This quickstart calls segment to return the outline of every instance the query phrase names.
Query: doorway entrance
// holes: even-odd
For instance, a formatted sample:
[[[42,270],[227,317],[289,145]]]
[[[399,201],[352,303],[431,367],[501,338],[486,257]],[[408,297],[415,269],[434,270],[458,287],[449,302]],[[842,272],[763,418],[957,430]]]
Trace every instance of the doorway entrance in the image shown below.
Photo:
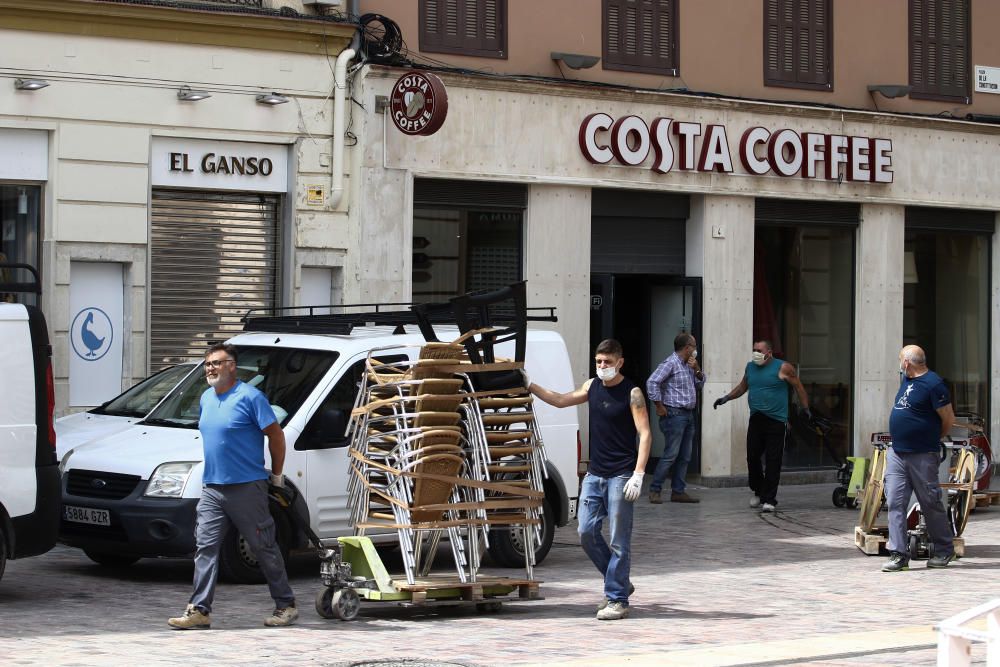
[[[673,352],[673,341],[676,335],[683,332],[690,333],[697,338],[700,356],[702,286],[700,278],[648,275],[594,273],[591,278],[591,351],[602,339],[615,338],[623,345],[625,359],[622,372],[646,393],[645,383],[657,366]],[[653,440],[651,459],[658,459],[664,448],[664,438],[651,411],[651,429]],[[700,429],[697,429],[689,469],[692,473],[700,472]],[[652,471],[654,463],[647,464],[647,470]]]

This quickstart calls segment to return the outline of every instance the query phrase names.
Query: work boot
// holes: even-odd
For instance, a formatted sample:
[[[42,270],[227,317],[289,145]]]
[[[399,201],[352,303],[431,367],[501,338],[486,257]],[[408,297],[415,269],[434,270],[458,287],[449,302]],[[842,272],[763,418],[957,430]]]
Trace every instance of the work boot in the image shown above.
[[[282,627],[292,625],[297,619],[299,614],[296,607],[294,605],[282,608],[276,608],[270,617],[265,619],[264,624],[269,627]]]
[[[752,508],[756,508],[760,506],[761,502],[759,496],[753,495],[749,502],[749,506]]]
[[[890,556],[889,561],[882,566],[881,570],[884,572],[893,572],[906,571],[909,569],[908,564],[908,560],[901,553],[893,552]]]
[[[927,568],[945,568],[955,557],[955,553],[954,552],[941,556],[935,555],[930,558],[927,563]]]
[[[597,606],[597,611],[600,611],[606,608],[609,603],[609,599],[606,597],[604,597],[602,602]],[[629,588],[629,596],[633,595],[635,591],[634,585],[630,583]]]
[[[626,618],[629,613],[629,608],[627,604],[615,601],[612,601],[604,608],[597,612],[597,620],[618,620]]]
[[[673,492],[670,497],[671,502],[682,503],[699,503],[700,500],[689,495],[685,492],[677,493]]]
[[[168,618],[168,625],[174,629],[182,630],[193,629],[210,629],[211,623],[210,614],[204,613],[199,609],[195,608],[192,604],[188,604],[183,615],[179,617]]]
[[[649,491],[649,502],[652,504],[662,504],[661,491]]]

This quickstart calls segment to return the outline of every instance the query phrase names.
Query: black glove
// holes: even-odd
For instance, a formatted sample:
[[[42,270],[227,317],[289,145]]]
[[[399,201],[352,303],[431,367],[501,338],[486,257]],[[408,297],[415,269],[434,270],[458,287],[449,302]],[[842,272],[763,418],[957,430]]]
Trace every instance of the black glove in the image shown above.
[[[720,405],[723,405],[729,401],[729,397],[723,397],[716,399],[714,403],[713,404],[713,409],[717,409]]]
[[[813,417],[810,408],[806,407],[800,410],[801,415],[805,417],[805,419],[811,422]]]

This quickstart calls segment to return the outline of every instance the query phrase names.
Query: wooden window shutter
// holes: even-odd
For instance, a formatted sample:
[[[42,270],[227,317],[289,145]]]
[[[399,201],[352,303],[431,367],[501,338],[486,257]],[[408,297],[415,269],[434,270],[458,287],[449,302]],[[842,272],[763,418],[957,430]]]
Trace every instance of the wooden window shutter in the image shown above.
[[[764,72],[765,84],[828,90],[832,89],[832,0],[764,0]]]
[[[506,44],[507,0],[419,0],[419,34],[421,51],[449,53],[487,57],[506,58]]]
[[[603,48],[604,68],[609,69],[636,71],[660,74],[677,75],[678,69],[678,8],[677,0],[603,0],[604,43]]]
[[[970,0],[909,0],[910,72],[911,97],[970,102]]]

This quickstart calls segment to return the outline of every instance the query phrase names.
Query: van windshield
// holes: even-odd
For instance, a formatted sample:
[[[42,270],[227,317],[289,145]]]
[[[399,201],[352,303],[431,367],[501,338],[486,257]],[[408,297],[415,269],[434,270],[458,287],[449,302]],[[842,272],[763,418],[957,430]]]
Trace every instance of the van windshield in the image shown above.
[[[338,352],[289,348],[249,346],[242,346],[238,348],[237,374],[239,379],[263,392],[268,399],[281,427],[296,412],[339,356]],[[151,425],[184,428],[198,428],[200,397],[208,387],[202,371],[187,376],[168,397],[150,413],[143,423]]]
[[[169,367],[145,379],[104,404],[89,411],[94,414],[127,417],[141,418],[147,415],[166,394],[183,378],[195,368],[195,363],[185,363]]]

